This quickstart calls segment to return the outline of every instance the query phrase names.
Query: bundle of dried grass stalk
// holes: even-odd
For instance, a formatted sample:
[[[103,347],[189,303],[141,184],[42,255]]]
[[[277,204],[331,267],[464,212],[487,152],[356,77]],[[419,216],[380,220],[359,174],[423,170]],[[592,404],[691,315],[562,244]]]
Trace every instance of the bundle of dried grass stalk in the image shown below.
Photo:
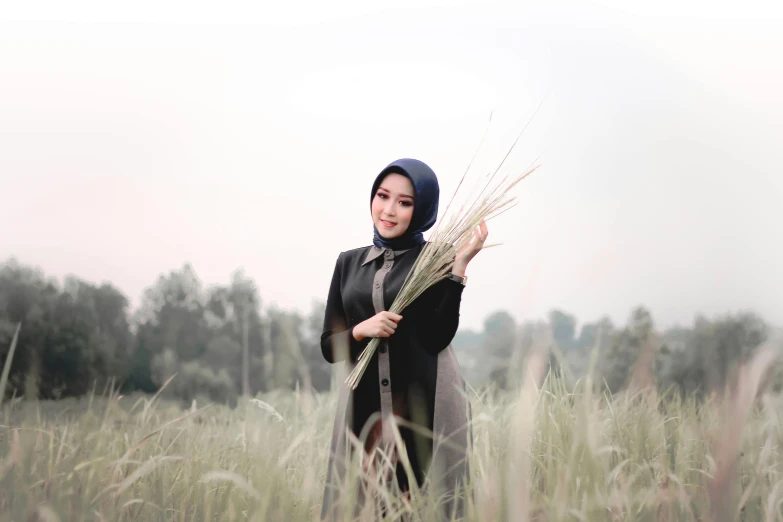
[[[451,270],[457,253],[473,240],[475,231],[481,222],[496,217],[513,206],[515,199],[511,194],[512,189],[539,166],[529,168],[520,174],[513,176],[507,175],[496,181],[497,175],[524,131],[523,129],[495,170],[477,181],[471,192],[459,209],[450,214],[451,206],[461,189],[475,157],[470,162],[457,187],[442,218],[433,231],[429,240],[425,245],[407,276],[389,311],[393,313],[399,314],[426,290],[448,276]],[[355,389],[380,343],[381,338],[373,338],[359,356],[355,367],[344,383]],[[496,245],[484,245],[485,248]]]

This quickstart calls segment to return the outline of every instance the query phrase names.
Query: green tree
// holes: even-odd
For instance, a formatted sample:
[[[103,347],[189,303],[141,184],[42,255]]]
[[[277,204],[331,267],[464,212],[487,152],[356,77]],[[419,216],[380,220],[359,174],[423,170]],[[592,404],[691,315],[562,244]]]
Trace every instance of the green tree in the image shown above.
[[[237,382],[241,382],[241,393],[247,396],[266,389],[265,382],[250,378],[254,368],[258,368],[263,359],[266,347],[263,336],[264,325],[260,313],[261,302],[255,282],[244,274],[243,270],[237,270],[232,276],[230,285],[226,287],[220,286],[214,287],[209,293],[206,306],[206,317],[211,330],[229,339],[240,347],[239,360],[233,360],[226,354],[224,364],[239,371],[239,378]]]
[[[65,290],[61,289],[56,280],[46,279],[40,270],[27,267],[12,259],[0,266],[0,357],[4,358],[10,339],[9,329],[21,321],[23,325],[9,377],[8,392],[22,392],[28,397],[54,398],[85,393],[96,380],[103,381],[112,376],[122,380],[127,372],[128,349],[131,343],[127,317],[127,299],[117,290],[107,283],[98,287],[73,277],[66,278]]]
[[[564,353],[573,348],[576,342],[575,339],[577,321],[575,317],[560,310],[552,310],[549,315],[549,323],[552,330],[553,339]]]
[[[127,297],[110,284],[105,283],[99,286],[95,286],[73,276],[65,278],[64,293],[69,296],[78,314],[88,322],[91,328],[90,337],[94,377],[99,383],[107,379],[115,379],[122,384],[128,376],[133,344],[133,337],[130,331],[128,312],[129,303]]]
[[[133,385],[150,392],[149,385],[159,387],[167,377],[151,371],[156,356],[168,349],[183,363],[198,359],[205,354],[211,335],[204,313],[205,306],[201,283],[191,265],[186,263],[180,270],[174,270],[165,275],[161,275],[155,285],[146,290],[140,308],[137,313],[137,341],[134,359]]]
[[[695,319],[690,349],[697,355],[693,363],[701,367],[704,380],[703,388],[707,391],[716,391],[733,384],[740,364],[748,360],[758,346],[766,340],[768,335],[768,327],[760,317],[753,313],[739,313],[720,316],[711,321],[701,315]]]
[[[272,308],[267,310],[270,332],[270,339],[273,352],[270,368],[271,373],[269,377],[273,388],[293,388],[297,382],[305,389],[312,389],[309,366],[305,359],[302,348],[303,342],[302,335],[303,319],[297,311],[286,311],[276,308]]]
[[[314,301],[312,305],[311,310],[304,322],[301,333],[302,337],[300,343],[302,355],[308,368],[311,381],[313,388],[318,391],[326,391],[330,389],[332,380],[333,370],[332,366],[323,357],[320,346],[321,335],[323,328],[323,324],[325,309],[325,303],[321,301]]]
[[[613,393],[625,388],[634,369],[643,351],[648,345],[654,332],[654,324],[651,313],[645,307],[639,306],[633,310],[626,326],[623,330],[614,334],[607,351],[605,364],[603,366],[603,376],[609,389]]]
[[[518,340],[516,323],[512,316],[506,311],[496,311],[489,315],[484,322],[483,341],[480,348],[484,358],[480,360],[479,371],[502,389],[508,385],[508,364],[516,350]]]

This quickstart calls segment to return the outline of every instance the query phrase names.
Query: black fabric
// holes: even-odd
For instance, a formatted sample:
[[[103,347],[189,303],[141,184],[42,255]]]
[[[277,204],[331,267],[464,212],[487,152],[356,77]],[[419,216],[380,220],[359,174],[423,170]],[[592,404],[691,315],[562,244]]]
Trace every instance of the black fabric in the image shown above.
[[[381,248],[390,248],[394,250],[405,249],[420,245],[425,242],[423,234],[433,226],[437,218],[439,199],[439,186],[436,174],[427,164],[415,159],[404,158],[392,162],[379,173],[372,186],[371,195],[371,203],[380,184],[387,174],[396,173],[406,176],[412,183],[414,191],[414,209],[411,222],[404,234],[396,238],[387,239],[381,236],[374,224],[373,244]]]
[[[437,355],[450,344],[458,328],[460,303],[464,286],[448,278],[429,288],[401,314],[403,318],[394,334],[387,339],[393,394],[407,405],[408,419],[432,431],[437,374]],[[353,327],[375,315],[372,299],[373,278],[384,261],[382,256],[363,266],[369,247],[364,247],[339,254],[327,299],[321,345],[323,357],[331,363],[344,361],[348,355],[354,361],[371,339],[356,341],[353,337]],[[358,437],[370,416],[381,409],[377,350],[352,396],[352,403],[349,407],[349,427]],[[393,266],[384,281],[384,308],[388,310],[424,245],[420,245],[394,257]],[[409,431],[401,429],[411,459],[415,464],[417,480],[421,483],[430,458],[431,439],[425,440]]]

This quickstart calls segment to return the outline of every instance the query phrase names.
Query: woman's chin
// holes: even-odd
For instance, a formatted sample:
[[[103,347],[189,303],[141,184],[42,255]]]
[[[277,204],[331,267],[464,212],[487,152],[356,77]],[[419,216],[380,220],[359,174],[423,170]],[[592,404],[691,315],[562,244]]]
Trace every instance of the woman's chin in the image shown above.
[[[378,228],[379,235],[385,239],[394,239],[401,236],[402,234],[396,231],[385,230],[382,228]]]

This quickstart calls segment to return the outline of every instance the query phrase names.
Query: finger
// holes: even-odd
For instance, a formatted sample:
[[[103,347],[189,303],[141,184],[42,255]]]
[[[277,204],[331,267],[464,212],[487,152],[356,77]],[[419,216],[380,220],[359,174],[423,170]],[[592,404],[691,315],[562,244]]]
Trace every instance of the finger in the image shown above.
[[[482,235],[479,230],[479,228],[475,228],[477,229],[474,229],[474,235],[476,239],[476,245],[480,248],[483,244],[484,239],[483,239]]]
[[[482,221],[478,228],[478,236],[481,243],[484,243],[488,235],[488,232],[487,227],[485,221],[482,220]]]
[[[395,322],[395,323],[402,319],[402,316],[386,311],[382,312],[381,312],[384,319]]]
[[[397,328],[397,324],[395,323],[391,320],[387,319],[382,323],[384,327],[395,329]]]
[[[384,330],[387,335],[387,337],[392,335],[394,333],[394,329],[387,326],[386,327],[385,325]]]

